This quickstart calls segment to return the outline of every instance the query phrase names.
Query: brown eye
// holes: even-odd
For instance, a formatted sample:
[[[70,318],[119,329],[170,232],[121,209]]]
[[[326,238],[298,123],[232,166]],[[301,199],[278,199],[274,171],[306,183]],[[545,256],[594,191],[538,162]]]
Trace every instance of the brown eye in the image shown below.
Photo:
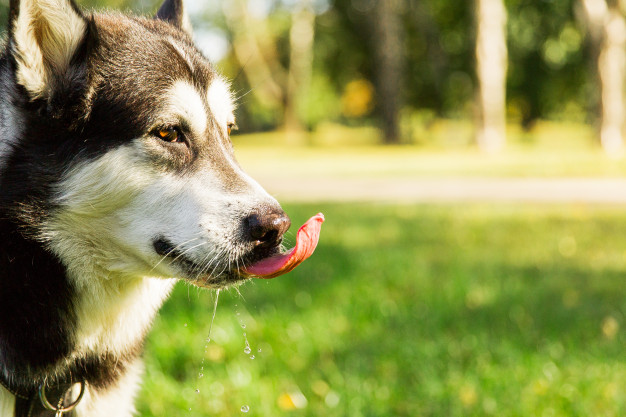
[[[166,142],[175,143],[180,143],[184,142],[183,137],[178,128],[174,127],[164,127],[154,130],[153,134],[160,139]]]

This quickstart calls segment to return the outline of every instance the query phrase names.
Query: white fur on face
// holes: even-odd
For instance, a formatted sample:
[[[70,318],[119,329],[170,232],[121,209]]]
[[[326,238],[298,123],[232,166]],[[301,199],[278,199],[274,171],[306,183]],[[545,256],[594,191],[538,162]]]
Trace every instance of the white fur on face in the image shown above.
[[[62,0],[20,0],[19,14],[16,20],[14,36],[16,47],[16,55],[18,64],[17,73],[17,81],[26,88],[34,99],[46,96],[50,87],[50,74],[55,72],[60,73],[66,69],[86,32],[86,23],[74,10],[68,1]]]
[[[217,76],[212,82],[208,90],[207,98],[210,109],[218,124],[223,131],[225,132],[229,123],[235,123],[234,114],[235,106],[233,97],[228,83],[223,79]]]
[[[205,134],[207,127],[207,115],[205,106],[201,96],[193,86],[186,82],[182,81],[178,81],[174,85],[168,92],[168,104],[167,109],[168,115],[186,121],[191,127],[196,134]]]

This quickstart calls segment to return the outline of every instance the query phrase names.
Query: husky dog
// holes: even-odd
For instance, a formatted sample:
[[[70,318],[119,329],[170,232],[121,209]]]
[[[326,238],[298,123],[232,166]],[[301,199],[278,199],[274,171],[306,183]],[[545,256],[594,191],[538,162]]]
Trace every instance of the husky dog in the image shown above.
[[[0,416],[132,416],[133,402],[142,371],[141,358],[143,340],[158,309],[178,277],[201,287],[221,288],[247,280],[241,268],[277,253],[283,235],[291,223],[277,202],[241,169],[234,157],[229,135],[234,123],[234,103],[228,85],[193,44],[190,26],[180,0],[166,0],[153,19],[110,13],[86,14],[70,0],[11,0],[8,36],[0,62]]]

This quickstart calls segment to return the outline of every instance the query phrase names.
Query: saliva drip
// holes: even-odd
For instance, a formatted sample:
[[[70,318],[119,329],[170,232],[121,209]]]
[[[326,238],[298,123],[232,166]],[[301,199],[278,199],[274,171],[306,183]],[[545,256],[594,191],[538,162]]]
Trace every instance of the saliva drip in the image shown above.
[[[211,340],[211,333],[216,314],[220,290],[216,290],[216,294],[214,303],[214,307],[207,337],[205,340],[206,343],[204,349],[204,353],[201,362],[200,370],[198,374],[198,380],[204,376],[203,372],[204,370],[204,365],[205,359],[207,354],[208,346]],[[195,391],[196,395],[200,393],[200,389],[196,387]],[[191,411],[191,408],[188,409]]]
[[[244,330],[243,334],[245,342],[244,353],[248,355],[252,354],[252,349],[250,345],[247,336],[247,334]],[[242,329],[246,329],[246,325],[240,319],[240,324],[242,328]],[[250,355],[250,359],[255,359],[254,355]],[[239,315],[239,313],[236,314]]]
[[[244,329],[243,335],[244,337],[245,345],[244,350],[243,350],[246,355],[250,355],[249,357],[252,361],[253,360],[255,359],[255,355],[251,355],[252,349],[248,340],[246,331],[245,330],[247,326],[246,325],[241,318],[241,314],[240,312],[236,310],[236,315],[240,325],[242,329]],[[259,347],[258,351],[260,354],[261,350]],[[236,303],[235,305],[236,309],[238,306]]]

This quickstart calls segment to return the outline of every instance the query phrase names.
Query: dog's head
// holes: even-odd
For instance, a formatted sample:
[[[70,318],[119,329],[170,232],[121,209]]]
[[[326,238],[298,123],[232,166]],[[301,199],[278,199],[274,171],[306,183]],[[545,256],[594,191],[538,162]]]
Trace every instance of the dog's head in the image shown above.
[[[71,273],[77,276],[95,271],[101,276],[144,276],[183,277],[199,285],[218,288],[245,279],[237,272],[245,265],[276,253],[290,221],[278,204],[236,163],[229,135],[235,123],[233,97],[226,82],[193,44],[190,27],[180,0],[166,0],[153,19],[110,14],[84,14],[69,0],[14,0],[12,4],[7,58],[14,79],[1,81],[11,92],[13,105],[0,108],[13,137],[22,138],[5,158],[16,182],[21,174],[36,175],[40,184],[39,197],[23,204],[31,206],[29,218],[37,220],[38,237],[61,259]],[[41,200],[49,201],[43,210]]]

